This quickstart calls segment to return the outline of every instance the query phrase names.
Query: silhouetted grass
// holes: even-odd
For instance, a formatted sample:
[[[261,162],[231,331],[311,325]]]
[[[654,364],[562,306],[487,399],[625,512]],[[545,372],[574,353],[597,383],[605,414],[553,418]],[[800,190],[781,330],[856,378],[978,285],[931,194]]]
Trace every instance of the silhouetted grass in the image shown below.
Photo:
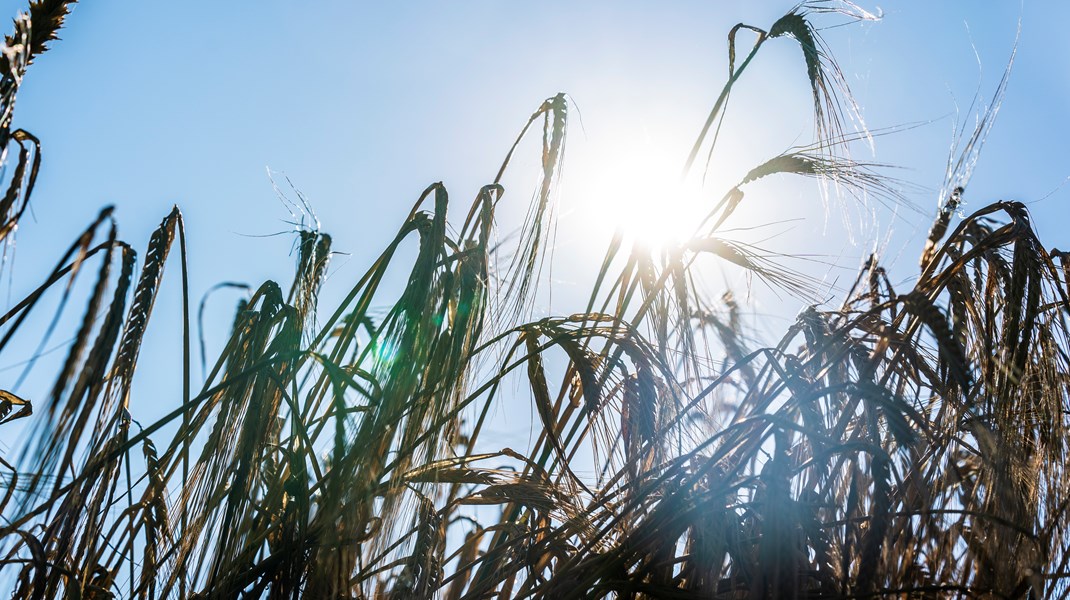
[[[713,147],[729,94],[764,45],[787,37],[799,45],[812,92],[818,142],[766,161],[725,194],[690,240],[658,255],[613,239],[583,313],[526,322],[550,228],[551,191],[562,159],[569,105],[562,94],[539,105],[516,142],[541,144],[542,178],[521,233],[509,247],[495,246],[494,218],[511,149],[495,181],[480,189],[459,229],[447,228],[448,193],[440,183],[428,186],[393,239],[338,305],[315,315],[332,241],[317,229],[299,233],[297,271],[289,289],[267,280],[239,304],[223,350],[200,382],[191,377],[192,335],[183,220],[175,208],[153,233],[135,280],[135,251],[117,238],[110,208],[101,212],[36,290],[0,318],[2,352],[48,289],[66,290],[77,276],[94,278],[83,318],[49,395],[30,399],[0,394],[0,423],[25,418],[31,435],[17,457],[1,457],[0,581],[18,598],[192,597],[423,598],[796,598],[1063,597],[1067,596],[1068,402],[1067,314],[1070,255],[1041,245],[1020,202],[998,202],[952,222],[989,121],[983,120],[949,168],[947,202],[936,217],[918,277],[909,289],[894,290],[876,255],[868,261],[838,308],[807,307],[774,345],[756,348],[743,329],[733,296],[709,297],[693,285],[694,262],[712,257],[753,272],[773,285],[801,292],[809,282],[754,248],[722,237],[722,226],[759,178],[799,175],[894,202],[894,188],[846,154],[840,114],[853,109],[844,81],[811,21],[835,5],[813,2],[796,8],[765,30],[742,25],[731,30],[730,76],[687,163]],[[28,202],[39,164],[34,136],[10,127],[12,106],[24,68],[60,26],[69,2],[35,2],[5,44],[0,143],[21,146],[0,211],[0,239],[10,234]],[[182,277],[183,326],[182,399],[160,421],[141,425],[134,421],[145,399],[130,386],[162,277]],[[534,406],[536,441],[527,450],[487,449],[479,438],[496,403],[517,399],[509,379]],[[388,268],[406,268],[410,274],[399,294],[382,286]],[[757,40],[737,65],[735,43],[741,31]],[[412,262],[396,265],[398,248],[416,242]],[[574,469],[593,460],[596,477],[580,477]]]

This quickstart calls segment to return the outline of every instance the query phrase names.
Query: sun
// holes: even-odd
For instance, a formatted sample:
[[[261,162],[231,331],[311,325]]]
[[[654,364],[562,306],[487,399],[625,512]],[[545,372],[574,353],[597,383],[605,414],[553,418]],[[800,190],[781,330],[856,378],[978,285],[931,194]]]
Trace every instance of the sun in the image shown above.
[[[635,244],[654,252],[675,248],[692,237],[703,216],[702,186],[691,178],[681,178],[682,157],[660,149],[636,145],[613,148],[594,163],[587,200],[595,218],[604,226],[623,235],[625,243]]]

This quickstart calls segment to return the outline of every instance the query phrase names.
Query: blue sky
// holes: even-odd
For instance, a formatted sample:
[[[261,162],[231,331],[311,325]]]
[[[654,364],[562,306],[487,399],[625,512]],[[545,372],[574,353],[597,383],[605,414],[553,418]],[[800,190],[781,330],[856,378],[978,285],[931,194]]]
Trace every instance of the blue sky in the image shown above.
[[[586,290],[583,271],[600,257],[614,200],[598,197],[609,179],[630,177],[629,158],[643,152],[680,165],[724,80],[727,30],[739,20],[766,28],[792,5],[788,2],[383,2],[252,2],[87,1],[77,6],[60,41],[31,67],[16,105],[15,124],[41,137],[45,163],[33,201],[35,221],[26,221],[19,234],[12,293],[25,292],[104,204],[116,204],[121,236],[142,249],[152,229],[176,202],[184,212],[189,236],[193,301],[217,281],[290,280],[292,236],[257,237],[293,229],[266,175],[266,167],[289,179],[309,200],[338,252],[324,302],[345,292],[400,224],[421,189],[441,179],[461,207],[490,179],[526,118],[544,98],[564,90],[575,102],[562,190],[553,304],[542,309],[575,313]],[[1063,32],[1070,6],[1062,2],[908,1],[860,4],[869,10],[883,9],[883,20],[831,29],[824,33],[871,128],[927,123],[876,139],[876,155],[855,157],[902,167],[890,173],[918,187],[907,192],[925,214],[877,212],[875,224],[844,233],[835,214],[825,218],[813,184],[776,188],[747,215],[759,221],[810,217],[772,230],[779,251],[817,253],[849,272],[890,227],[896,231],[887,249],[901,279],[911,276],[935,207],[957,108],[966,109],[977,90],[987,101],[1011,53],[1020,16],[1022,36],[1007,98],[966,197],[973,209],[998,199],[1021,199],[1029,204],[1046,244],[1065,247],[1070,147],[1070,39]],[[729,109],[724,180],[796,143],[808,143],[810,107],[801,56],[796,45],[784,40],[762,54]],[[168,359],[181,329],[165,325],[178,314],[176,268],[155,317],[143,361]],[[524,154],[506,181],[514,225],[532,191],[537,164]],[[222,298],[212,305],[210,319],[229,320],[233,303]],[[3,0],[0,13],[14,16],[24,3]],[[839,274],[819,265],[814,276],[835,279]],[[841,23],[842,19],[818,16],[817,25]]]
[[[444,180],[456,198],[468,198],[493,172],[524,118],[545,97],[562,90],[570,93],[582,113],[583,129],[573,120],[563,204],[585,168],[626,132],[678,154],[685,153],[715,95],[725,71],[725,32],[737,20],[768,26],[790,3],[687,2],[650,4],[634,2],[550,3],[473,2],[388,4],[325,1],[309,11],[304,3],[270,1],[251,6],[240,3],[87,2],[77,7],[62,40],[31,69],[17,107],[17,124],[41,136],[47,155],[34,211],[50,232],[76,231],[105,203],[114,203],[127,238],[143,238],[174,201],[184,209],[191,235],[230,250],[250,252],[249,262],[221,275],[277,276],[275,261],[255,259],[289,244],[286,240],[256,241],[235,236],[283,231],[286,214],[272,192],[264,167],[284,173],[306,194],[342,249],[359,256],[381,245],[417,193],[432,181]],[[1062,112],[1070,95],[1070,52],[1057,27],[1070,9],[1056,3],[899,2],[891,6],[862,3],[867,9],[884,8],[884,21],[844,27],[825,33],[872,128],[939,119],[968,104],[978,85],[986,98],[997,81],[1012,44],[1019,13],[1023,21],[1021,47],[1007,102],[978,172],[978,194],[1036,199],[1067,177],[1068,126]],[[779,87],[743,100],[732,107],[736,119],[754,118],[754,113],[807,108],[796,47],[786,42],[756,67],[750,91]],[[916,170],[901,177],[922,186],[936,186],[951,137],[948,118],[927,127],[878,140],[876,160]],[[794,130],[770,134],[774,151],[799,139],[802,122]],[[22,3],[2,2],[11,15]],[[31,245],[31,224],[20,243]],[[510,190],[523,199],[528,190]]]

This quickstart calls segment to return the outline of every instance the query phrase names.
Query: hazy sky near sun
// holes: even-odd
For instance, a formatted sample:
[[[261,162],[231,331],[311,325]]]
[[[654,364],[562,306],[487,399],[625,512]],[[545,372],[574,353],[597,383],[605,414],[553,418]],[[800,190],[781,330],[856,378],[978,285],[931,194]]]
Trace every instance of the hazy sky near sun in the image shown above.
[[[32,202],[36,220],[26,220],[19,233],[14,279],[15,297],[29,288],[103,205],[116,204],[121,236],[140,248],[174,202],[184,211],[189,238],[193,298],[221,280],[289,282],[293,236],[253,237],[293,230],[285,207],[276,197],[264,168],[286,177],[307,197],[338,252],[328,289],[343,294],[396,231],[419,193],[431,182],[444,181],[458,209],[490,180],[526,118],[545,98],[564,90],[574,100],[560,208],[554,312],[570,313],[583,308],[568,301],[588,291],[567,265],[598,260],[608,231],[597,226],[614,207],[598,190],[615,190],[647,161],[680,166],[725,79],[728,29],[739,21],[766,27],[792,7],[791,2],[354,2],[85,1],[76,7],[60,40],[30,68],[15,109],[15,124],[42,138],[45,164]],[[898,166],[891,174],[919,187],[907,193],[925,214],[879,212],[877,224],[849,240],[823,211],[813,183],[750,208],[759,223],[810,214],[811,220],[769,231],[777,248],[825,254],[852,270],[889,226],[898,232],[888,248],[903,277],[910,276],[935,209],[957,108],[964,112],[976,92],[987,102],[1009,58],[1021,16],[1021,37],[1007,98],[966,195],[970,208],[1003,198],[1028,201],[1047,245],[1069,245],[1066,177],[1070,176],[1070,45],[1061,25],[1070,22],[1070,3],[1058,2],[908,1],[859,4],[884,16],[880,22],[852,24],[823,32],[871,128],[928,123],[876,138],[876,155],[855,157]],[[726,181],[792,145],[809,143],[811,106],[798,44],[784,39],[761,53],[730,105],[722,164]],[[519,220],[531,194],[538,164],[523,159],[511,169],[506,198]],[[215,319],[229,319],[234,303],[230,297],[215,304]],[[3,0],[0,13],[13,16],[25,3]],[[843,23],[843,18],[816,16],[817,26]],[[164,299],[159,310],[174,314],[176,301]]]

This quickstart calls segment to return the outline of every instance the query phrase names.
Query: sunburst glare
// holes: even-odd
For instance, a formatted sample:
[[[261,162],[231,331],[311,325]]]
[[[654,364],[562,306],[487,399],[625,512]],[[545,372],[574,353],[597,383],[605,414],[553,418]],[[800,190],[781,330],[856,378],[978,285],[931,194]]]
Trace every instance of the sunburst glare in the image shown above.
[[[675,247],[690,238],[702,216],[702,187],[697,178],[681,178],[682,157],[663,149],[634,145],[613,150],[596,164],[590,179],[590,195],[586,200],[599,216],[602,223],[613,231],[619,231],[627,242],[636,243],[653,251]]]

